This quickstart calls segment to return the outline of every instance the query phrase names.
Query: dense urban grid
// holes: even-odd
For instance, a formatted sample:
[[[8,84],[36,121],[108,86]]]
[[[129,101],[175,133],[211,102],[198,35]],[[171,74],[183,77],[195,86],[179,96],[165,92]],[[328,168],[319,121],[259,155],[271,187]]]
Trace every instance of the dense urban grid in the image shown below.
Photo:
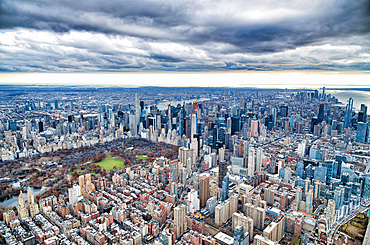
[[[216,88],[112,88],[29,86],[1,86],[0,93],[0,164],[0,203],[17,197],[16,205],[1,206],[0,243],[29,245],[106,244],[136,245],[143,244],[225,244],[245,245],[300,244],[369,244],[370,238],[368,223],[370,181],[369,128],[366,104],[354,109],[352,97],[344,105],[323,88],[317,90]]]

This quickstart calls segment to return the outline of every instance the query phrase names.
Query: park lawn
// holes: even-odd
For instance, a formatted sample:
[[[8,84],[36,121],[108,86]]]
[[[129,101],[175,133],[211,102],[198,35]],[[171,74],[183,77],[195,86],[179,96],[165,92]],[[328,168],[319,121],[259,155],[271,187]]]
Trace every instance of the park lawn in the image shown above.
[[[139,159],[145,160],[148,159],[148,156],[142,155],[137,155],[135,156]]]
[[[74,171],[70,171],[69,174],[70,175],[74,174],[75,173],[79,173],[85,170],[79,169],[75,169]]]
[[[124,166],[124,161],[117,159],[113,158],[110,156],[108,156],[100,162],[96,163],[91,163],[97,165],[98,165],[103,169],[108,170],[106,171],[111,170],[116,166],[118,170],[123,168]]]
[[[292,237],[291,242],[291,244],[298,245],[300,244],[301,239],[294,237]]]

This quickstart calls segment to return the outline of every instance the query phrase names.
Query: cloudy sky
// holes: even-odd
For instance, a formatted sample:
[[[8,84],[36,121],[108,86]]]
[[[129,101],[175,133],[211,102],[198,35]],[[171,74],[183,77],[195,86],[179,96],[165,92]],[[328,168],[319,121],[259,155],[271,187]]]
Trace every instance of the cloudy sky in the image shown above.
[[[370,70],[370,2],[366,0],[257,0],[207,0],[203,1],[195,0],[160,1],[130,0],[125,1],[117,0],[104,1],[90,0],[0,0],[0,73],[58,73],[81,72],[85,73],[102,72],[186,72],[285,71],[318,71],[355,72],[365,74]]]

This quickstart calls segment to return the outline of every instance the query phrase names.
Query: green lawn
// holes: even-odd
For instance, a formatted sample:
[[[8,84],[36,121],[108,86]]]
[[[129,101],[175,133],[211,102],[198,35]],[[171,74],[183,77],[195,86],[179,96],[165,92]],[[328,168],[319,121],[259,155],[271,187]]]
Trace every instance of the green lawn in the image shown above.
[[[75,173],[79,173],[85,170],[77,169],[73,170],[75,171],[70,171],[69,174],[71,175]]]
[[[91,163],[94,164],[98,165],[103,169],[108,170],[112,170],[116,165],[117,169],[122,169],[124,166],[124,161],[113,158],[109,156],[98,163]]]
[[[299,245],[301,240],[301,239],[294,237],[292,237],[291,242],[292,244]]]
[[[137,155],[136,157],[139,159],[145,160],[148,159],[148,156],[142,155]]]

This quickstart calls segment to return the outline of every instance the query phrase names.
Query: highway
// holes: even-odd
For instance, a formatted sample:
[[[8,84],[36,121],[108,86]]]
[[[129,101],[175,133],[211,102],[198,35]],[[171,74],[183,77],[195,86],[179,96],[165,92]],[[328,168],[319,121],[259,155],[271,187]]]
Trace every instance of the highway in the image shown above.
[[[341,226],[345,224],[352,219],[358,214],[364,212],[365,212],[369,209],[370,203],[370,201],[369,200],[366,204],[362,204],[355,210],[345,217],[344,217],[338,222],[337,223],[333,229],[331,229],[328,235],[328,242],[329,240],[332,245],[332,240],[334,235],[338,230]]]

